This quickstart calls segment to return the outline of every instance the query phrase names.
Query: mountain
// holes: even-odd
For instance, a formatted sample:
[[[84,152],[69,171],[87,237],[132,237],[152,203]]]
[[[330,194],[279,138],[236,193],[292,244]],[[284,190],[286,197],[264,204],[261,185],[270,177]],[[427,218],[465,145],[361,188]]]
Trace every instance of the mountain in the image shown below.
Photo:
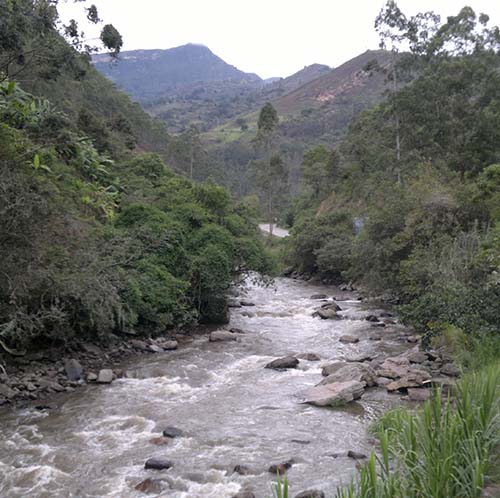
[[[165,50],[139,50],[123,52],[116,63],[111,63],[108,55],[97,55],[93,57],[93,62],[97,70],[116,83],[119,87],[140,103],[150,102],[161,97],[176,95],[177,91],[201,82],[210,82],[229,81],[256,85],[263,81],[255,74],[246,73],[227,63],[211,52],[209,48],[202,45],[189,44]]]

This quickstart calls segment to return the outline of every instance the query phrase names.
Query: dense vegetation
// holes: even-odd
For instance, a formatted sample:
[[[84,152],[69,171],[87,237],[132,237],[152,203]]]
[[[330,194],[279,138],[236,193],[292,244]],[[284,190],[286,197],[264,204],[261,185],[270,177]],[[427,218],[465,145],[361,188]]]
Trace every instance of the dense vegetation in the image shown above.
[[[305,188],[300,199],[287,216],[294,227],[291,260],[301,271],[317,272],[327,279],[338,281],[355,281],[376,295],[392,295],[393,302],[400,302],[406,321],[431,335],[451,328],[469,333],[500,332],[500,209],[500,36],[498,28],[488,26],[487,15],[478,16],[468,7],[442,24],[431,12],[407,19],[391,1],[376,22],[384,43],[392,43],[395,65],[387,73],[391,82],[406,81],[406,86],[394,85],[386,100],[353,122],[345,139],[334,152],[318,147],[304,157],[303,167]],[[411,47],[410,53],[396,55],[399,45]]]
[[[29,42],[38,31],[39,13],[47,2],[7,2],[12,9],[2,9],[2,22],[11,35],[0,38],[0,54],[16,61],[0,77],[0,257],[2,261],[2,278],[0,282],[0,339],[3,345],[12,348],[66,341],[74,337],[106,338],[109,334],[137,332],[155,334],[199,320],[221,322],[227,320],[225,292],[236,274],[252,269],[265,270],[269,268],[250,209],[233,201],[228,192],[212,183],[197,184],[174,173],[154,151],[161,151],[166,158],[171,141],[163,128],[89,66],[87,57],[68,44],[58,30],[57,10],[52,10],[43,35],[48,39],[42,57],[31,59],[25,57]],[[34,23],[27,23],[17,46],[9,45],[19,22],[27,19]]]

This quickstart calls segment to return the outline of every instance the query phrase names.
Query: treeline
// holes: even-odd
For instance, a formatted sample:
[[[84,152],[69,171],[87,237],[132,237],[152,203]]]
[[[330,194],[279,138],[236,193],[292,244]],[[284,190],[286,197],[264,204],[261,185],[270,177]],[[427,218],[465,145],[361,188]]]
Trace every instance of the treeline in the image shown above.
[[[353,281],[378,295],[385,295],[401,305],[406,321],[430,335],[452,330],[473,333],[500,332],[500,30],[490,26],[487,15],[477,15],[468,6],[444,22],[432,13],[423,13],[407,19],[394,2],[389,2],[375,22],[384,46],[394,54],[392,67],[386,73],[391,90],[381,104],[363,114],[351,125],[347,136],[334,152],[321,146],[306,153],[303,165],[305,187],[301,197],[287,215],[288,222],[294,226],[290,261],[302,271],[320,273],[324,278],[336,281]],[[371,70],[380,70],[374,61]]]
[[[105,338],[113,333],[161,334],[172,328],[199,321],[227,321],[225,293],[236,274],[251,270],[267,270],[271,266],[262,246],[251,208],[234,201],[226,190],[209,182],[198,184],[175,174],[154,151],[165,153],[170,141],[164,129],[90,67],[87,56],[82,54],[61,35],[54,2],[16,0],[2,3],[0,50],[0,225],[0,339],[4,347],[21,349],[79,338]],[[40,32],[39,46],[32,46]]]

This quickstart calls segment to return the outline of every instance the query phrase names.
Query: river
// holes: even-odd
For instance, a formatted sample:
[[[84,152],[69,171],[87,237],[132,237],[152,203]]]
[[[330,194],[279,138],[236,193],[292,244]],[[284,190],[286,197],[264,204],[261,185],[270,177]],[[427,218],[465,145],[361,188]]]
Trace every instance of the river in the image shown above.
[[[5,498],[79,498],[102,497],[125,498],[147,496],[134,489],[135,485],[149,477],[164,479],[165,491],[154,496],[177,498],[230,498],[244,486],[251,486],[257,498],[270,498],[274,476],[267,471],[269,465],[293,458],[296,462],[288,472],[293,496],[304,489],[316,488],[324,491],[327,497],[333,497],[338,484],[347,483],[356,472],[355,461],[344,456],[348,450],[370,452],[369,424],[382,412],[400,403],[400,397],[388,395],[383,389],[368,389],[361,400],[343,408],[320,408],[301,404],[301,392],[321,381],[321,366],[329,361],[364,352],[385,356],[397,353],[408,347],[397,335],[405,330],[399,325],[387,327],[387,339],[380,341],[368,340],[375,334],[381,334],[381,329],[372,328],[363,317],[377,311],[337,289],[288,279],[277,279],[274,287],[249,286],[245,298],[256,305],[232,310],[231,325],[245,331],[238,342],[210,343],[204,335],[176,351],[143,357],[124,366],[132,377],[118,380],[107,386],[89,385],[61,397],[53,410],[39,411],[31,408],[2,412],[0,424],[0,497]],[[320,303],[310,298],[315,293],[335,294],[342,309],[343,320],[323,320],[310,316]],[[282,371],[264,369],[265,363],[289,353],[317,353],[323,360],[319,362],[301,360],[298,369]],[[184,431],[186,437],[176,438],[167,446],[156,446],[149,441],[160,435],[164,426],[176,426]],[[167,457],[175,465],[167,471],[144,470],[144,461],[151,457]],[[345,333],[360,336],[359,344],[343,344],[337,339]],[[243,477],[231,471],[238,464],[248,466],[252,473]]]

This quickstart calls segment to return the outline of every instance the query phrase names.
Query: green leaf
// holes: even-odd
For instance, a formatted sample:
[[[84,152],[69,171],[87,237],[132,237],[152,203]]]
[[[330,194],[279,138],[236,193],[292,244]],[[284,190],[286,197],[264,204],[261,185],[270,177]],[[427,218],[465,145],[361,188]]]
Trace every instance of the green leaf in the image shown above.
[[[40,158],[39,154],[35,154],[33,161],[33,165],[35,170],[37,170],[39,169],[41,164],[40,159]]]
[[[16,82],[14,81],[10,81],[7,88],[7,95],[13,94],[16,86]]]

